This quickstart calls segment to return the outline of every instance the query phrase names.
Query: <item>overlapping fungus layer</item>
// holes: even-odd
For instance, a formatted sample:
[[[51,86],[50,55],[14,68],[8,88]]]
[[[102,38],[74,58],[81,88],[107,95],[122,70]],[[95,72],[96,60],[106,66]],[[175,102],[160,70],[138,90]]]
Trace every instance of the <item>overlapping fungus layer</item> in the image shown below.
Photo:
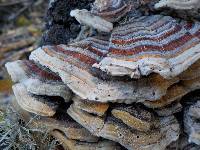
[[[26,120],[36,114],[42,117],[29,124],[37,128],[46,127],[54,137],[60,141],[65,149],[74,150],[106,150],[119,150],[125,148],[131,150],[161,150],[177,148],[183,149],[192,148],[199,149],[200,141],[199,128],[200,130],[199,119],[199,97],[194,100],[188,99],[185,95],[200,88],[200,24],[198,21],[188,22],[184,20],[178,20],[169,16],[157,15],[140,16],[134,15],[136,6],[129,5],[128,1],[118,0],[96,0],[90,13],[97,15],[98,20],[96,23],[102,19],[116,23],[110,34],[100,33],[92,37],[66,45],[43,46],[32,52],[28,61],[21,60],[5,64],[14,83],[13,90],[17,101],[13,101],[13,105]],[[167,0],[158,2],[157,7],[163,5],[171,7],[171,3],[178,8],[193,8],[195,1],[187,1],[176,3],[180,1]],[[133,17],[128,16],[128,22],[115,22],[126,16],[127,12],[133,13]],[[131,4],[138,3],[137,9],[141,5],[151,3],[147,0],[142,1],[135,1]],[[95,17],[90,20],[84,20],[85,24],[91,25],[91,20],[94,21]],[[184,125],[184,130],[186,134],[182,135],[183,132],[180,126],[180,123]]]
[[[111,36],[110,43],[109,51],[107,55],[99,64],[95,66],[115,76],[119,76],[128,75],[133,78],[139,78],[150,74],[154,72],[159,74],[165,78],[169,79],[174,77],[178,75],[185,70],[192,64],[198,60],[200,56],[199,52],[200,38],[200,23],[198,22],[192,24],[184,21],[178,22],[174,19],[170,17],[166,16],[156,15],[151,16],[146,16],[135,19],[132,22],[116,28],[113,31]]]

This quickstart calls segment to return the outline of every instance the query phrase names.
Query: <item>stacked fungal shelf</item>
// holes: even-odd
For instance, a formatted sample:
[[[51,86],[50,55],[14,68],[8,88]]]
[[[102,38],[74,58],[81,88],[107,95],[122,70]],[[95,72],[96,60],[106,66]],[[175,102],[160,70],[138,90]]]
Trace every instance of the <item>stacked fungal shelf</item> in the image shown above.
[[[83,10],[73,10],[71,13],[80,23],[97,30],[96,35],[72,42],[67,45],[49,45],[40,47],[31,53],[29,60],[21,60],[7,63],[6,67],[14,83],[13,90],[16,100],[15,107],[26,116],[31,116],[35,114],[42,116],[31,124],[38,127],[46,126],[54,137],[58,139],[65,149],[76,150],[116,150],[120,149],[139,150],[161,150],[177,148],[177,144],[180,149],[200,149],[200,126],[199,122],[200,114],[200,100],[198,96],[184,96],[200,88],[200,23],[196,20],[189,22],[183,19],[177,19],[170,16],[157,14],[144,16],[137,12],[143,5],[147,6],[151,1],[96,0],[93,5],[91,11]],[[194,4],[200,3],[194,0],[185,1],[173,0],[162,0],[156,3],[154,9],[161,9],[165,7],[184,10],[191,9],[198,11],[199,6]],[[187,102],[183,103],[183,97],[187,97]]]

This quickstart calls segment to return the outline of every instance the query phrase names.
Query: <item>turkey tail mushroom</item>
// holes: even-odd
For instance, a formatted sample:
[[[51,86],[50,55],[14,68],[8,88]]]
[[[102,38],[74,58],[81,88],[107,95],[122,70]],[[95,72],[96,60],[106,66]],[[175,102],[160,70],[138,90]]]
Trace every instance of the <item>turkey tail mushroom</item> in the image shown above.
[[[99,138],[91,134],[88,130],[84,128],[79,124],[72,119],[71,118],[68,114],[62,113],[64,114],[59,114],[59,118],[57,117],[50,117],[52,118],[44,117],[40,117],[39,119],[35,120],[32,126],[33,126],[36,128],[40,128],[44,127],[48,129],[50,132],[55,130],[60,131],[68,138],[72,140],[78,140],[84,142],[98,142],[99,140]]]
[[[18,103],[21,107],[23,109],[29,112],[34,113],[41,116],[52,116],[56,113],[57,107],[58,109],[59,103],[55,100],[46,98],[39,96],[33,95],[29,93],[28,92],[25,86],[21,83],[16,83],[18,84],[13,85],[13,91],[15,96]]]
[[[95,2],[93,4],[92,11],[91,9],[92,14],[94,14],[101,17],[110,22],[114,22],[119,21],[122,17],[126,15],[127,12],[131,11],[132,7],[131,3],[126,2],[123,0],[95,0]]]
[[[200,8],[200,0],[160,0],[159,2],[155,4],[155,7],[156,9],[164,7],[169,7],[175,9],[183,10],[198,9]]]
[[[146,16],[135,19],[131,22],[121,26],[115,28],[112,33],[109,47],[109,51],[106,57],[98,64],[92,66],[99,68],[104,71],[114,76],[123,76],[127,75],[133,78],[141,78],[142,76],[146,76],[152,73],[156,73],[159,74],[165,78],[168,79],[172,78],[178,75],[184,71],[188,68],[200,58],[200,24],[198,21],[192,24],[184,21],[179,22],[169,16],[154,15],[150,16]]]
[[[144,78],[140,80],[129,80],[121,78],[116,78],[116,79],[111,76],[104,73],[97,69],[92,67],[94,63],[100,62],[104,57],[108,50],[108,46],[109,42],[104,40],[100,40],[95,38],[88,38],[88,39],[69,45],[47,46],[39,48],[30,54],[30,59],[48,68],[53,72],[58,73],[64,83],[76,94],[83,99],[90,100],[98,102],[119,102],[132,103],[138,101],[150,100],[154,100],[158,99],[166,93],[166,89],[171,85],[176,82],[177,82],[177,78],[175,78],[168,80],[163,79],[160,75],[153,75],[148,78]]]
[[[135,150],[159,150],[172,149],[177,142],[179,146],[174,148],[186,149],[195,148],[199,149],[199,146],[191,146],[189,142],[200,145],[200,104],[199,99],[193,100],[195,95],[189,96],[190,97],[186,102],[187,94],[195,90],[200,89],[200,23],[196,20],[189,22],[182,19],[178,19],[179,13],[187,12],[191,15],[190,11],[198,12],[200,0],[162,0],[158,1],[144,0],[95,0],[90,11],[83,9],[72,10],[70,15],[76,18],[80,24],[96,29],[101,32],[93,32],[93,37],[82,37],[83,29],[80,33],[76,41],[68,44],[50,45],[43,46],[38,48],[32,52],[28,60],[19,60],[11,63],[7,63],[6,67],[14,83],[13,88],[13,92],[25,118],[31,115],[41,116],[29,124],[39,128],[46,127],[50,132],[61,144],[65,149],[74,150],[118,150],[122,149]],[[156,8],[161,8],[166,6],[177,10],[169,9],[169,11],[178,12],[176,19],[169,16],[159,15],[151,15],[156,12],[152,7],[157,1]],[[183,140],[183,130],[181,125],[184,125],[184,131],[188,136],[188,143],[185,136]],[[168,13],[168,9],[164,10],[160,9],[161,14]]]
[[[26,87],[28,92],[29,92],[36,95],[58,96],[59,96],[64,98],[66,102],[69,101],[71,96],[71,92],[67,86],[62,82],[61,78],[54,73],[52,72],[48,69],[42,66],[31,61],[25,60],[18,60],[18,61],[7,63],[6,66],[7,69],[9,74],[10,74],[12,80],[16,83],[23,83]]]

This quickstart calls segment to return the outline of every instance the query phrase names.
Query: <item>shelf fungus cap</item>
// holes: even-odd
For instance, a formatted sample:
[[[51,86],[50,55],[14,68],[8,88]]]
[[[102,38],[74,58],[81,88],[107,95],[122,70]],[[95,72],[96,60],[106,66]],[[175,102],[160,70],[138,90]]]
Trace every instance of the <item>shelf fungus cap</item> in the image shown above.
[[[57,130],[61,132],[69,139],[73,140],[77,140],[85,142],[98,142],[99,138],[93,135],[86,129],[73,120],[70,116],[66,114],[63,114],[59,116],[59,119],[54,117],[54,118],[41,117],[38,119],[34,121],[33,126],[39,128],[45,127],[46,128],[51,132],[52,131]]]
[[[114,117],[120,120],[125,124],[130,127],[136,130],[141,131],[147,132],[151,130],[152,128],[156,128],[159,123],[158,118],[157,120],[153,113],[151,113],[151,112],[141,108],[142,107],[136,106],[129,106],[123,105],[121,106],[115,107],[111,112]]]
[[[102,11],[106,10],[111,7],[116,8],[120,6],[123,1],[124,0],[95,0],[95,2],[93,4],[93,8],[96,9],[100,11]]]
[[[126,2],[123,0],[95,0],[94,4],[93,2],[92,11],[91,9],[92,14],[99,16],[106,20],[110,22],[116,22],[120,20],[123,17],[130,11],[131,11],[132,6],[131,3]]]
[[[64,83],[77,95],[82,99],[99,102],[105,103],[109,102],[130,103],[147,100],[157,100],[162,96],[166,94],[166,91],[169,86],[176,82],[178,78],[169,79],[169,80],[164,79],[159,75],[155,74],[150,75],[149,78],[142,78],[138,80],[133,80],[125,78],[114,77],[98,69],[93,67],[93,64],[100,62],[105,56],[108,50],[109,41],[100,39],[94,37],[72,44],[74,45],[67,45],[47,46],[39,48],[32,52],[30,56],[30,59],[48,68],[53,72],[58,73]]]
[[[99,30],[97,31],[107,32],[111,32],[113,28],[113,24],[111,22],[107,21],[104,19],[100,17],[93,14],[87,10],[85,9],[81,10],[75,9],[70,12],[70,16],[75,17],[77,21],[81,24],[86,25],[93,28]]]
[[[159,109],[154,109],[155,112],[160,116],[170,116],[176,113],[181,112],[181,111],[183,108],[183,107],[178,100],[174,102],[173,102],[170,104],[164,107],[158,108]]]
[[[69,88],[62,82],[61,78],[54,73],[52,72],[48,69],[40,65],[33,62],[34,61],[22,60],[16,60],[18,61],[10,62],[5,65],[11,78],[14,83],[23,83],[26,87],[28,92],[29,92],[36,95],[57,96],[63,97],[66,101],[69,101],[71,96],[71,92]]]
[[[100,132],[99,135],[102,137],[118,142],[126,148],[130,150],[132,149],[139,150],[145,150],[160,149],[164,149],[172,142],[177,140],[179,136],[180,129],[178,123],[174,117],[170,117],[161,119],[159,124],[160,126],[159,128],[150,130],[149,132],[142,132],[135,130],[133,130],[124,124],[118,121],[114,118],[112,117],[108,117],[106,122],[105,122],[104,126]]]
[[[158,9],[163,7],[167,7],[180,10],[187,10],[196,9],[200,8],[200,0],[160,0],[159,2],[155,4],[155,8]]]
[[[67,111],[67,112],[74,120],[87,129],[94,135],[98,136],[99,131],[101,130],[104,124],[104,119],[103,117],[95,116],[87,112],[83,111],[80,109],[75,107],[73,103],[68,110]]]
[[[74,103],[75,107],[87,112],[95,115],[102,116],[105,114],[109,107],[109,103],[103,103],[92,101],[84,100],[77,96],[73,97],[72,99]]]
[[[151,108],[160,108],[168,105],[178,100],[190,92],[191,92],[200,88],[200,77],[195,78],[190,80],[184,80],[177,83],[169,87],[166,93],[167,94],[163,96],[159,99],[154,101],[144,101],[143,104],[148,107]]]
[[[120,150],[121,148],[118,144],[112,141],[106,140],[101,140],[97,142],[83,142],[76,140],[72,140],[66,137],[62,132],[56,131],[52,131],[51,133],[62,145],[65,149],[70,150]]]
[[[137,79],[150,74],[153,73],[159,74],[165,78],[168,79],[178,76],[180,74],[188,68],[194,63],[200,59],[200,22],[189,23],[185,21],[178,21],[169,16],[155,15],[145,16],[134,19],[128,23],[114,28],[110,39],[109,50],[107,56],[103,58],[101,62],[93,65],[93,67],[96,67],[104,71],[113,76],[129,76]]]
[[[29,112],[34,113],[41,116],[52,116],[56,113],[57,107],[58,109],[59,103],[57,102],[52,100],[48,100],[48,98],[43,98],[45,97],[38,96],[28,93],[28,92],[25,86],[21,83],[16,83],[18,84],[13,85],[13,91],[15,96],[18,103],[21,107],[23,109]]]

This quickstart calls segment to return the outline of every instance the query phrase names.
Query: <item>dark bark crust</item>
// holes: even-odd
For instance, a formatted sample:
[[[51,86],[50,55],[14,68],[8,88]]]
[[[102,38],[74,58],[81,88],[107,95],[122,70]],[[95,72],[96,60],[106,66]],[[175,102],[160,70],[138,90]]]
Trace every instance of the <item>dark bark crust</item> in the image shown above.
[[[68,43],[70,39],[76,38],[80,30],[80,25],[74,18],[70,17],[70,11],[74,9],[88,9],[89,11],[92,2],[94,1],[92,0],[54,0],[49,6],[48,10],[47,11],[45,19],[46,23],[46,31],[43,35],[41,42],[41,45],[47,45],[62,44],[66,44]]]

